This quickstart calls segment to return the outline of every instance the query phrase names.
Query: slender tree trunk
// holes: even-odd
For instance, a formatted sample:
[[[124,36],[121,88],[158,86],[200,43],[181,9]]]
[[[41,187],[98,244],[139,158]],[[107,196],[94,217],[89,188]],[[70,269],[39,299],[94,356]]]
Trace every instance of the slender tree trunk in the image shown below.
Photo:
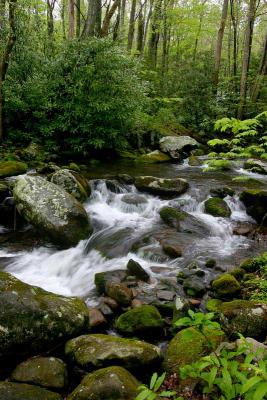
[[[62,0],[61,7],[61,13],[62,29],[63,39],[66,39],[66,32],[65,15],[65,11],[66,9],[65,4],[65,0]]]
[[[0,33],[1,31],[4,27],[5,14],[6,0],[0,0]]]
[[[152,14],[153,8],[153,4],[152,0],[151,0],[148,13],[145,24],[144,30],[143,47],[142,52],[144,52],[146,45],[147,38],[148,34],[148,32],[150,21]],[[146,13],[145,14],[146,16]]]
[[[117,9],[119,5],[120,0],[115,0],[112,5],[107,11],[104,18],[100,34],[101,37],[104,37],[108,35],[110,24],[111,20]]]
[[[152,12],[151,27],[151,34],[149,42],[149,46],[148,50],[150,63],[152,68],[155,69],[157,65],[158,43],[159,43],[160,35],[160,28],[162,13],[162,0],[155,0],[154,9],[153,14]]]
[[[161,72],[163,79],[166,71],[167,62],[167,58],[168,38],[168,29],[169,31],[167,24],[167,0],[163,0],[163,23],[162,42],[162,61]]]
[[[47,0],[47,33],[49,38],[52,39],[53,39],[54,31],[54,22],[53,13],[55,4],[55,0]]]
[[[70,39],[70,40],[74,38],[74,34],[75,18],[75,9],[74,0],[68,0],[68,18],[69,22],[68,31],[68,39]]]
[[[80,37],[81,23],[81,2],[80,0],[76,0],[75,7],[76,5],[76,37],[78,38]]]
[[[255,103],[258,99],[260,92],[261,89],[263,85],[264,79],[267,73],[267,34],[266,32],[263,48],[261,60],[257,76],[252,89],[251,96],[251,101]]]
[[[237,71],[237,28],[237,18],[235,10],[235,0],[230,0],[231,19],[232,23],[233,33],[233,72],[234,82],[236,81]]]
[[[249,7],[247,17],[246,28],[245,33],[244,44],[243,55],[242,68],[240,84],[240,98],[238,107],[238,111],[237,115],[239,119],[242,119],[245,105],[246,101],[247,83],[247,78],[249,70],[250,59],[254,25],[256,6],[256,0],[249,0]]]
[[[126,0],[122,0],[121,5],[121,25],[123,28],[125,21],[125,14],[126,4]]]
[[[195,42],[193,53],[193,62],[195,62],[196,58],[197,51],[198,47],[198,44],[200,36],[202,30],[202,26],[205,12],[204,7],[207,2],[207,0],[203,0],[201,14],[200,12],[199,24],[197,33],[196,37]]]
[[[114,26],[113,37],[114,42],[119,36],[120,27],[121,11],[121,0],[119,2],[118,11],[115,24]]]
[[[136,5],[136,0],[132,0],[130,16],[129,25],[128,35],[127,50],[130,51],[132,50],[134,36],[135,30],[135,23]]]
[[[216,88],[217,88],[219,80],[219,76],[221,60],[222,48],[223,39],[225,28],[227,18],[228,8],[228,0],[224,0],[222,10],[220,25],[217,35],[217,39],[216,46],[215,54],[214,75],[214,84]]]
[[[141,8],[139,13],[138,20],[137,41],[137,52],[138,52],[141,57],[143,53],[143,49],[144,31],[144,17],[142,8]]]
[[[9,0],[9,14],[8,18],[9,22],[9,32],[7,42],[2,55],[0,62],[0,141],[3,141],[4,135],[4,102],[3,87],[6,76],[8,70],[10,58],[16,39],[15,15],[15,11],[17,4],[17,0]]]

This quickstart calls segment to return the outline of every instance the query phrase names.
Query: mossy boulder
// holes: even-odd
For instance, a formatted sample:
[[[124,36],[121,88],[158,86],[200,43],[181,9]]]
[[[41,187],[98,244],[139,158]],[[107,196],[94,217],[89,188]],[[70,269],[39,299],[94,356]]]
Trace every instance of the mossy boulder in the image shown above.
[[[155,150],[155,151],[145,154],[137,158],[136,162],[147,163],[156,163],[169,162],[171,159],[168,155],[158,150]]]
[[[219,307],[219,311],[224,315],[223,321],[226,330],[229,335],[235,336],[239,333],[245,336],[251,337],[257,339],[265,339],[267,330],[267,303],[259,301],[238,300],[234,300],[234,301],[222,303]]]
[[[24,175],[16,178],[13,193],[18,212],[29,222],[52,241],[63,246],[71,246],[77,244],[80,240],[88,238],[92,230],[86,211],[80,203],[71,195],[62,188],[54,184],[39,176],[30,176]]]
[[[121,197],[121,201],[129,205],[139,206],[145,204],[149,203],[148,202],[147,198],[145,196],[136,194],[137,193],[129,193],[127,194],[126,194]]]
[[[161,208],[159,212],[161,219],[168,225],[177,229],[181,228],[180,227],[180,222],[186,219],[186,213],[176,208],[168,206],[165,206]]]
[[[207,160],[208,167],[204,168],[204,172],[222,172],[231,170],[232,166],[231,162],[229,160],[217,159]]]
[[[32,384],[48,388],[60,390],[67,386],[67,368],[64,362],[58,358],[52,357],[42,357],[38,356],[27,360],[19,364],[11,374],[11,379],[15,381]]]
[[[231,211],[227,204],[223,199],[215,197],[214,197],[207,199],[204,204],[205,212],[214,216],[219,217],[230,217],[231,215]]]
[[[176,244],[166,243],[163,242],[162,246],[163,250],[170,258],[174,258],[181,257],[182,255],[182,250],[180,246]]]
[[[244,168],[249,171],[255,173],[266,175],[267,173],[266,167],[264,163],[258,160],[248,159],[244,164]]]
[[[266,215],[267,211],[267,190],[251,189],[245,189],[240,195],[240,199],[244,204],[246,208],[247,213],[252,217],[259,223],[265,225],[263,226],[267,226],[267,219]]]
[[[152,367],[160,362],[161,358],[161,353],[159,348],[151,344],[138,340],[121,338],[102,334],[90,334],[88,335],[84,335],[68,341],[65,347],[65,353],[68,359],[74,364],[86,370],[92,370],[113,365],[119,365],[131,370]]]
[[[46,291],[38,287],[32,286],[22,282],[6,272],[0,272],[0,358],[29,355],[52,348],[70,338],[88,331],[88,310],[86,305],[81,299],[61,296]]]
[[[232,275],[239,281],[243,279],[245,273],[244,269],[238,267],[234,269],[229,273]]]
[[[61,395],[40,387],[28,384],[16,383],[6,381],[4,382],[0,382],[0,400],[61,400],[63,399]]]
[[[161,316],[158,310],[154,306],[150,305],[143,305],[143,306],[136,308],[130,310],[120,315],[116,322],[116,327],[121,334],[132,335],[136,335],[148,333],[162,329],[164,325],[164,321]]]
[[[189,158],[188,162],[190,166],[199,166],[203,163],[202,162],[196,155],[191,155]]]
[[[91,189],[89,184],[87,180],[80,174],[74,171],[66,169],[61,169],[54,173],[51,178],[51,182],[63,188],[64,189],[78,200],[82,202],[86,200],[91,194]]]
[[[210,190],[210,195],[213,197],[217,197],[223,199],[227,196],[233,196],[235,192],[234,191],[234,190],[228,187],[222,187],[220,188],[215,188]]]
[[[85,376],[76,389],[68,396],[67,400],[134,400],[136,397],[139,384],[135,377],[123,368],[116,366],[112,366],[112,367],[101,369]]]
[[[22,159],[28,161],[45,161],[47,154],[44,149],[43,146],[37,143],[32,141],[24,150],[22,150],[21,155]]]
[[[81,170],[81,169],[76,163],[72,162],[69,164],[69,169],[73,171],[80,172]]]
[[[222,304],[222,300],[218,299],[214,299],[216,298],[212,299],[208,299],[205,305],[207,311],[217,313],[215,312],[219,312],[218,307]]]
[[[173,197],[177,196],[186,192],[189,187],[188,183],[185,179],[179,178],[169,179],[153,177],[154,176],[140,176],[135,179],[135,185],[138,190],[152,194],[167,197]]]
[[[163,366],[167,372],[175,373],[179,373],[179,368],[184,365],[189,364],[196,361],[203,356],[208,354],[217,348],[219,344],[223,339],[224,335],[222,331],[218,329],[205,329],[205,336],[199,331],[195,328],[191,327],[182,330],[176,334],[174,338],[170,342],[167,351]]]
[[[247,176],[238,176],[234,178],[231,180],[235,183],[240,184],[240,186],[241,186],[252,189],[259,189],[265,186],[264,183],[257,179]]]
[[[160,149],[165,153],[169,154],[170,157],[174,159],[179,159],[183,158],[187,155],[188,155],[191,150],[199,146],[199,144],[196,140],[189,136],[167,136],[160,139]]]
[[[26,172],[28,168],[27,164],[17,161],[2,161],[4,162],[0,162],[0,178],[4,178],[12,176],[14,176],[26,173]]]
[[[225,273],[218,278],[213,281],[212,284],[212,288],[216,293],[219,297],[223,298],[225,297],[227,298],[235,296],[239,292],[241,288],[239,283],[235,277],[229,273]]]

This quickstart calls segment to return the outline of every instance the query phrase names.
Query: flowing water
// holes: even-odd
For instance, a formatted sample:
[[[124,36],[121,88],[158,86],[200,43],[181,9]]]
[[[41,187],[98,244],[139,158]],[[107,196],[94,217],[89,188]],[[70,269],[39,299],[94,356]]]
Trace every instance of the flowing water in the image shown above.
[[[137,261],[154,276],[165,276],[174,275],[192,261],[197,260],[202,267],[208,259],[213,258],[222,269],[227,270],[233,268],[241,259],[264,250],[266,244],[233,233],[233,228],[240,222],[253,222],[246,212],[236,193],[233,197],[228,196],[226,200],[232,212],[231,218],[218,218],[204,213],[204,202],[209,196],[210,189],[229,185],[238,191],[238,187],[233,186],[232,177],[246,172],[238,169],[233,173],[226,175],[222,173],[203,173],[201,167],[190,167],[186,161],[182,165],[168,164],[139,166],[133,163],[103,164],[88,170],[88,178],[98,178],[91,180],[92,194],[85,205],[94,227],[94,234],[87,240],[81,242],[75,247],[64,250],[59,250],[50,245],[25,248],[10,246],[6,243],[0,248],[0,259],[5,260],[3,268],[25,282],[42,287],[47,290],[69,296],[78,295],[90,302],[94,296],[94,275],[98,272],[125,268],[128,260],[132,258]],[[182,177],[187,179],[190,185],[189,192],[175,199],[167,200],[138,192],[133,185],[116,185],[116,192],[110,190],[102,178],[108,172],[112,175],[127,173],[134,175],[149,175],[167,177]],[[160,208],[167,205],[179,206],[193,217],[189,227],[180,232],[168,227],[160,220],[159,213]],[[170,240],[182,246],[183,257],[172,260],[162,253],[161,240]],[[0,226],[0,236],[6,234],[6,230]],[[264,181],[265,176],[257,176]],[[26,232],[21,232],[22,238]]]

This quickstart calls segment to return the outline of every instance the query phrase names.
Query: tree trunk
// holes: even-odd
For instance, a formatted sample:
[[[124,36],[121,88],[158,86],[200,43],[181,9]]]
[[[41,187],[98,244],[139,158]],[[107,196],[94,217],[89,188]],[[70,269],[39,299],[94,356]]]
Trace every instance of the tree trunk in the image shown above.
[[[240,98],[238,107],[238,111],[237,115],[239,119],[242,119],[245,105],[246,101],[247,83],[247,78],[249,70],[250,59],[254,25],[256,6],[256,0],[249,0],[249,10],[248,8],[246,27],[245,33],[244,44],[243,55],[242,68],[240,84]]]
[[[1,31],[2,30],[4,26],[5,14],[6,0],[0,0],[0,33]]]
[[[130,16],[129,25],[128,35],[127,50],[130,51],[132,50],[134,36],[135,30],[135,23],[136,5],[136,0],[132,0]]]
[[[126,0],[122,0],[121,5],[121,25],[123,28],[125,21],[125,14],[126,4]]]
[[[101,37],[104,37],[108,35],[110,24],[111,20],[117,9],[119,5],[120,1],[121,0],[115,0],[112,5],[107,11],[104,18],[100,34]]]
[[[118,11],[115,24],[114,26],[113,37],[114,42],[119,36],[120,27],[121,13],[121,0],[119,2]]]
[[[204,7],[207,2],[207,0],[203,0],[202,4],[202,8],[199,19],[199,24],[197,33],[196,37],[195,42],[193,53],[193,60],[195,63],[197,51],[198,45],[199,40],[202,28],[203,21],[205,13]]]
[[[142,8],[141,8],[139,13],[138,20],[137,41],[137,52],[138,52],[141,57],[143,53],[143,49],[144,31],[144,17]]]
[[[227,18],[228,8],[228,0],[224,0],[223,3],[221,18],[220,25],[217,35],[217,39],[216,46],[215,55],[214,76],[214,84],[216,88],[217,88],[219,80],[219,74],[221,61],[222,47],[223,39],[225,28]]]
[[[151,34],[149,42],[149,46],[148,50],[150,63],[152,68],[155,69],[157,65],[157,61],[158,45],[160,37],[160,28],[162,13],[162,0],[155,0],[154,9],[153,14],[152,12],[151,29]]]
[[[101,23],[101,0],[89,0],[88,3],[87,15],[82,35],[83,38],[87,37],[98,36],[100,35]]]
[[[51,39],[53,38],[54,30],[54,22],[53,13],[55,4],[55,0],[47,0],[47,33],[49,38]]]
[[[75,17],[75,13],[74,0],[68,0],[68,18],[69,22],[68,31],[68,39],[70,39],[70,40],[74,38],[74,33]]]
[[[62,26],[62,30],[63,38],[66,39],[66,34],[65,17],[65,0],[62,0],[61,11],[61,16]]]
[[[76,37],[78,38],[80,37],[81,23],[81,4],[80,0],[76,0],[75,7],[76,5]]]
[[[237,72],[237,18],[234,5],[235,4],[235,0],[230,0],[231,19],[232,23],[233,31],[233,73],[234,81],[235,83]]]
[[[0,141],[2,141],[4,137],[4,102],[3,87],[9,65],[10,58],[16,39],[15,15],[15,11],[17,4],[17,0],[9,0],[9,14],[8,18],[9,22],[9,32],[7,42],[5,47],[3,53],[2,57],[0,61]]]
[[[153,4],[152,0],[150,2],[150,4],[148,14],[146,19],[145,20],[144,34],[143,43],[143,53],[146,45],[146,44],[148,32],[150,21],[152,14],[153,8]],[[146,16],[146,13],[145,14]]]
[[[252,89],[251,95],[251,99],[252,103],[257,101],[263,84],[264,78],[266,76],[267,72],[267,33],[265,36],[265,40],[264,42],[262,55],[260,64],[257,76]]]

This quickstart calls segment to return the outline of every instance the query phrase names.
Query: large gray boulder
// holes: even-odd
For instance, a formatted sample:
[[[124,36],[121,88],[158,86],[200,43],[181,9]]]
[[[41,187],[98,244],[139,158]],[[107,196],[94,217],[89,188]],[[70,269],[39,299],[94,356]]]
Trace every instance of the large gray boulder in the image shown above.
[[[84,208],[76,199],[62,188],[54,184],[39,176],[33,176],[23,175],[16,178],[13,192],[15,201],[19,213],[29,222],[56,243],[65,246],[71,246],[76,244],[81,240],[87,238],[92,231],[88,217]]]
[[[180,178],[169,179],[161,178],[150,176],[140,176],[135,179],[135,185],[138,190],[152,194],[162,196],[168,198],[175,197],[186,192],[189,186],[188,182],[184,179]]]
[[[79,201],[85,201],[89,197],[91,193],[91,189],[87,180],[80,174],[74,171],[67,169],[61,169],[52,174],[51,182],[59,186],[60,186],[73,196]]]
[[[81,299],[61,296],[46,291],[38,287],[32,286],[22,282],[10,274],[5,272],[0,272],[0,359],[14,356],[16,357],[29,355],[44,351],[64,342],[66,340],[88,331],[89,327],[88,318],[88,310],[86,305]]]
[[[199,146],[199,144],[196,140],[189,136],[178,136],[180,137],[172,136],[167,136],[160,139],[160,147],[161,151],[168,154],[171,158],[179,160],[179,159],[183,158],[184,155],[188,155],[189,151]]]

